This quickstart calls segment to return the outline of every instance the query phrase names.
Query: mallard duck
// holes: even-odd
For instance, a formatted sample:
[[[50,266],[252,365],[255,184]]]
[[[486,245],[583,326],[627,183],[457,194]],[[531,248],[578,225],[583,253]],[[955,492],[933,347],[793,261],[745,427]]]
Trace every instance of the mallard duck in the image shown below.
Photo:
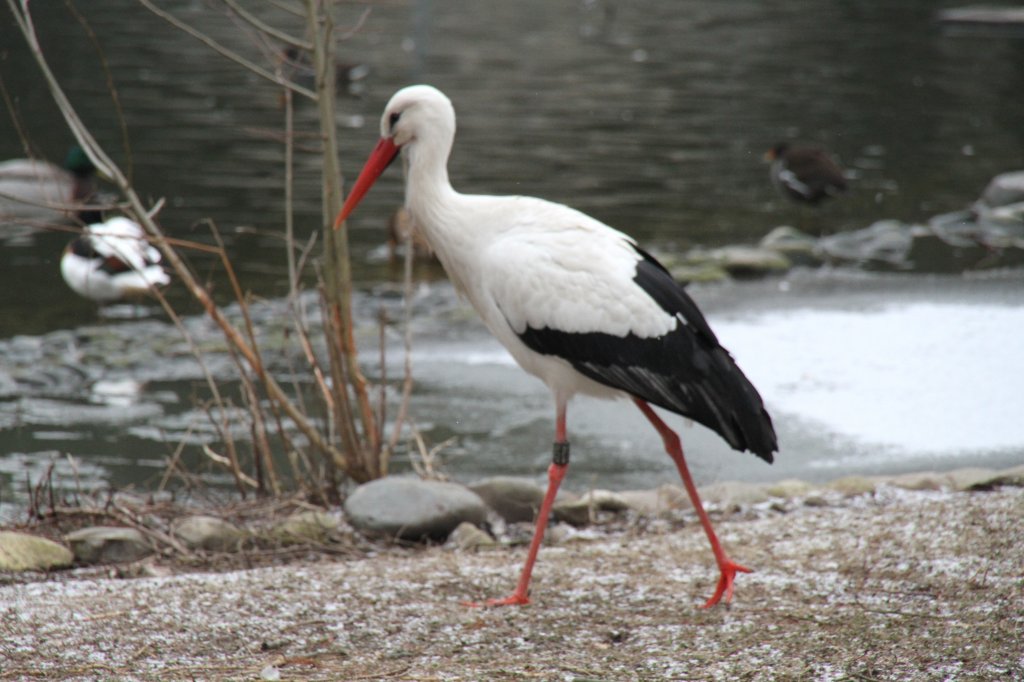
[[[96,168],[82,148],[75,146],[69,150],[63,168],[47,161],[36,159],[16,159],[0,162],[0,222],[13,222],[26,219],[51,220],[73,216],[75,212],[75,205],[85,203],[93,197],[96,191]]]
[[[83,212],[81,217],[86,224],[82,235],[71,241],[65,249],[61,259],[61,273],[68,286],[81,296],[101,303],[105,303],[149,293],[153,287],[167,285],[171,280],[160,264],[161,253],[146,241],[144,231],[138,223],[120,216],[104,220],[95,212]]]
[[[794,201],[815,205],[824,199],[836,196],[847,191],[847,181],[842,169],[823,148],[812,146],[802,146],[781,143],[765,152],[765,159],[771,162],[770,173],[772,180],[783,194]]]

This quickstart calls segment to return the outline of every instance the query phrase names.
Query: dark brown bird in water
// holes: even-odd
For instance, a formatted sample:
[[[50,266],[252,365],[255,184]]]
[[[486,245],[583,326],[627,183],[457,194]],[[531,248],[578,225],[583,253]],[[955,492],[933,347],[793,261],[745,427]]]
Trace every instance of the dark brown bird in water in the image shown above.
[[[785,196],[795,201],[815,206],[824,199],[837,196],[847,191],[847,181],[842,169],[829,155],[824,149],[814,146],[803,146],[781,143],[766,151],[765,159],[771,162],[770,174],[773,182]]]

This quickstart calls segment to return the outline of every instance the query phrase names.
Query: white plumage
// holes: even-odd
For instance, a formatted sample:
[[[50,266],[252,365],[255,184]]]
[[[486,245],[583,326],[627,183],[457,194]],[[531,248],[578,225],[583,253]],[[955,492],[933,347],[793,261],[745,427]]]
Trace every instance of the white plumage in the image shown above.
[[[138,224],[127,218],[120,216],[86,226],[82,235],[71,242],[66,248],[61,259],[61,273],[68,286],[81,296],[103,303],[148,293],[152,288],[168,284],[170,279],[160,264],[161,258],[160,252],[146,241],[144,232]]]
[[[722,576],[708,606],[731,597],[734,575],[748,570],[729,559],[718,542],[687,469],[678,438],[649,406],[649,402],[689,417],[717,431],[737,450],[750,450],[770,463],[777,447],[775,434],[759,395],[723,348],[684,289],[628,236],[568,206],[530,197],[467,195],[455,191],[448,180],[447,161],[454,140],[456,115],[448,97],[431,86],[419,85],[402,89],[391,98],[381,119],[381,138],[356,182],[335,224],[339,226],[400,151],[406,166],[406,208],[459,291],[466,296],[490,330],[523,369],[544,381],[553,393],[556,410],[555,446],[547,493],[539,514],[535,536],[514,595],[492,604],[526,604],[531,572],[554,498],[568,464],[566,410],[568,401],[579,392],[605,398],[631,398],[664,438],[666,450],[678,468],[711,543]]]

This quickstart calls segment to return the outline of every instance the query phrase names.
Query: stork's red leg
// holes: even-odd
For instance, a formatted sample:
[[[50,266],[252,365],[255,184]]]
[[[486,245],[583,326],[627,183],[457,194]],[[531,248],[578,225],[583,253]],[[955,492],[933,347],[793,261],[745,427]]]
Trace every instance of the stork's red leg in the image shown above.
[[[546,528],[553,504],[559,488],[568,467],[569,455],[569,444],[566,439],[565,408],[564,402],[558,404],[556,419],[556,439],[554,445],[553,461],[548,470],[548,487],[537,516],[533,538],[515,591],[507,598],[486,600],[484,606],[520,605],[529,604],[529,584],[533,568]],[[480,606],[471,602],[470,606]]]
[[[718,540],[708,516],[699,497],[698,492],[689,472],[678,435],[672,431],[645,401],[634,397],[634,401],[662,437],[666,451],[675,463],[683,481],[684,486],[697,513],[711,546],[720,571],[720,578],[714,594],[702,607],[708,608],[718,603],[724,597],[727,604],[731,600],[736,572],[750,573],[752,570],[736,563],[728,557]]]

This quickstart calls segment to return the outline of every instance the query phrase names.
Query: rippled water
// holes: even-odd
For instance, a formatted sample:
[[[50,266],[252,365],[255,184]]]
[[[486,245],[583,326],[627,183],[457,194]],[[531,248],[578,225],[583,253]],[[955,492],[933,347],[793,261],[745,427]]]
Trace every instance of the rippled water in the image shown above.
[[[1024,39],[946,35],[931,21],[936,10],[952,2],[849,3],[840,0],[571,2],[485,0],[469,15],[461,4],[425,1],[374,5],[362,29],[338,47],[342,60],[365,62],[371,69],[362,97],[341,97],[338,122],[345,170],[354,173],[375,141],[378,114],[394,89],[414,81],[432,82],[450,94],[459,112],[459,134],[451,165],[452,180],[464,191],[535,194],[572,204],[664,251],[758,239],[776,225],[789,222],[820,233],[862,227],[882,217],[914,221],[969,205],[994,173],[1024,167]],[[283,195],[280,92],[276,87],[245,72],[128,0],[79,4],[113,77],[124,125],[116,115],[96,47],[62,2],[32,4],[44,46],[68,94],[103,144],[131,173],[144,196],[168,199],[160,219],[172,236],[208,240],[200,221],[209,217],[223,230],[244,285],[262,296],[279,296],[285,287],[285,266],[280,247]],[[191,411],[192,388],[179,378],[148,388],[143,413],[104,409],[115,386],[95,396],[96,376],[81,377],[67,355],[40,360],[38,385],[60,387],[16,399],[38,401],[7,412],[53,416],[5,423],[0,438],[0,492],[13,485],[47,453],[73,453],[103,477],[122,482],[151,475],[171,447],[150,423]],[[67,292],[56,266],[66,234],[6,230],[0,281],[0,338],[46,334],[96,323],[95,309]],[[24,155],[21,129],[35,152],[60,159],[71,142],[4,8],[0,9],[0,76],[16,117],[0,115],[0,159]],[[760,157],[767,146],[789,138],[826,144],[855,176],[851,196],[813,213],[788,204],[775,195]],[[549,407],[542,389],[478,412],[480,428],[459,426],[471,417],[429,412],[429,400],[471,400],[475,389],[450,376],[436,386],[428,375],[423,399],[439,436],[449,431],[462,435],[462,450],[485,449],[497,439],[522,445],[514,436],[528,430],[549,441]],[[352,223],[359,290],[368,294],[395,273],[375,258],[387,217],[401,199],[400,173],[392,172],[375,188]],[[271,53],[215,2],[180,1],[160,3],[241,53],[269,65]],[[304,151],[297,161],[298,232],[307,235],[318,227],[318,156]],[[625,476],[621,452],[634,448],[627,433],[590,472],[609,485],[638,482],[635,470]],[[254,9],[298,33],[298,22],[267,4]],[[337,13],[341,30],[358,22],[362,7],[343,5]],[[297,114],[300,130],[315,130],[315,109],[301,102]],[[547,455],[537,444],[517,467],[530,471]],[[172,287],[170,295],[187,313],[190,304]],[[199,272],[217,269],[193,254]],[[475,336],[472,347],[486,354],[487,341]],[[151,362],[174,376],[160,355]],[[4,397],[10,407],[20,388]],[[510,468],[494,457],[493,469]]]

